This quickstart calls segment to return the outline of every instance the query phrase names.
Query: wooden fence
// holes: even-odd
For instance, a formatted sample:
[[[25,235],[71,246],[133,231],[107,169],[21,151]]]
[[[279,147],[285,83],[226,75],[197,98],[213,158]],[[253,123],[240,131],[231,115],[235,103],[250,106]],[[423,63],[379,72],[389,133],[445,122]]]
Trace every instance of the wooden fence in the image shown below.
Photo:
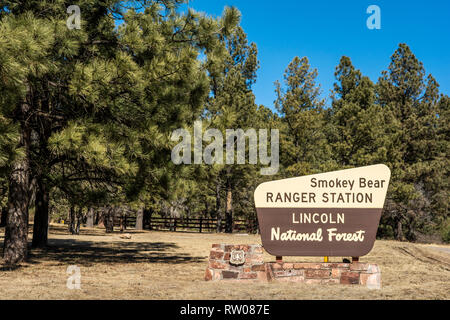
[[[187,231],[203,233],[203,232],[210,233],[216,232],[217,228],[217,219],[205,218],[181,218],[159,217],[150,217],[148,221],[144,221],[144,229],[149,230],[172,231],[174,232],[179,231]],[[258,233],[258,225],[256,220],[233,219],[233,233]],[[127,216],[122,218],[118,217],[114,217],[114,226],[119,228],[122,224],[125,230],[128,228],[135,228],[136,222],[136,216]],[[224,231],[226,224],[225,220],[222,220],[221,225],[221,230]],[[63,223],[68,224],[67,219]]]
[[[217,219],[203,218],[157,218],[153,217],[144,225],[144,229],[155,230],[164,230],[176,232],[177,231],[192,231],[201,233],[204,232],[216,232],[217,228]],[[256,221],[252,220],[251,221],[240,219],[233,220],[233,225],[232,229],[234,233],[258,233],[258,226]],[[222,220],[221,227],[222,231],[225,230],[226,221]]]

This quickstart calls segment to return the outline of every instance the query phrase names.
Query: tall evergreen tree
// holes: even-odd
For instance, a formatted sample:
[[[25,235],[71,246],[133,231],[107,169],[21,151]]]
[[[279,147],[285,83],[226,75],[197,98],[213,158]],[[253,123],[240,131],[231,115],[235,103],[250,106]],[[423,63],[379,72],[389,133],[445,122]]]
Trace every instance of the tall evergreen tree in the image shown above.
[[[241,129],[245,131],[252,128],[256,128],[255,115],[257,109],[254,96],[251,89],[256,79],[256,72],[259,67],[259,63],[257,59],[257,49],[254,43],[248,43],[247,37],[242,27],[237,27],[234,31],[220,34],[220,38],[223,42],[223,47],[215,50],[208,57],[207,66],[211,81],[211,96],[207,105],[207,116],[213,127],[219,129],[223,134],[228,129]],[[225,218],[225,232],[231,233],[233,221],[233,194],[238,183],[242,180],[244,171],[255,170],[253,165],[237,164],[236,153],[233,157],[233,164],[224,162],[222,168],[217,171],[217,175],[214,179],[216,184],[216,209],[218,220],[218,229],[220,230],[222,218],[220,204],[221,191],[225,189],[225,204],[224,208]],[[224,155],[228,154],[227,147],[237,148],[237,136],[233,140],[228,142],[224,134]],[[245,146],[248,151],[249,141]]]
[[[442,155],[440,147],[437,104],[439,99],[438,84],[431,75],[425,78],[425,70],[422,63],[415,56],[406,44],[401,44],[392,56],[388,71],[384,71],[377,85],[377,96],[379,104],[385,109],[393,113],[395,121],[390,129],[392,131],[391,138],[394,142],[388,157],[392,173],[392,181],[388,201],[388,205],[385,211],[384,222],[391,225],[398,239],[416,239],[416,231],[433,220],[431,209],[433,201],[433,186],[434,180],[439,179]]]
[[[296,56],[288,66],[285,72],[283,86],[279,81],[275,82],[277,98],[275,102],[275,106],[282,116],[283,127],[281,133],[280,149],[281,161],[285,168],[285,172],[286,176],[293,176],[304,175],[323,170],[329,166],[331,162],[331,151],[323,128],[325,124],[324,100],[320,98],[320,86],[316,86],[317,69],[311,70],[307,57],[300,58]]]
[[[168,138],[170,131],[195,118],[194,113],[199,114],[208,89],[207,78],[197,59],[199,51],[217,43],[217,30],[229,28],[230,16],[225,17],[219,22],[191,11],[182,16],[176,12],[179,1],[161,1],[141,2],[145,9],[141,14],[133,10],[124,11],[121,2],[91,0],[82,4],[81,29],[68,30],[66,26],[67,13],[64,1],[57,1],[49,8],[35,1],[34,5],[17,6],[11,1],[3,7],[1,24],[3,41],[10,44],[2,47],[2,87],[9,92],[2,101],[2,114],[19,132],[21,152],[10,167],[9,206],[5,242],[4,258],[7,263],[14,264],[23,261],[26,255],[28,209],[31,197],[30,193],[36,184],[35,246],[46,245],[48,214],[48,198],[52,188],[58,188],[73,197],[82,196],[90,202],[102,187],[109,194],[123,195],[120,200],[139,193],[134,182],[152,178],[159,174],[155,168],[160,162],[167,161]],[[123,18],[124,24],[116,29],[114,16]]]
[[[332,103],[331,107],[328,111],[328,129],[329,141],[333,151],[333,157],[340,168],[360,166],[386,162],[387,158],[387,151],[391,143],[389,137],[386,133],[386,120],[390,115],[390,111],[382,109],[379,105],[375,104],[375,86],[368,77],[362,75],[360,71],[355,69],[349,57],[342,57],[339,65],[336,69],[335,75],[338,82],[334,84],[334,89],[332,95]]]

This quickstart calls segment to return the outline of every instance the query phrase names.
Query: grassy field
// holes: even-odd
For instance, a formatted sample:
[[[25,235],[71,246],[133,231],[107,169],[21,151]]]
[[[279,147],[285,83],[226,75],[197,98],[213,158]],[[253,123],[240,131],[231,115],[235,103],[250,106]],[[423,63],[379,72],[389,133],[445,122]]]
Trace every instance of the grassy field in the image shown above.
[[[379,290],[371,290],[358,286],[347,286],[334,284],[324,285],[314,285],[283,283],[245,283],[205,282],[203,279],[211,243],[245,244],[261,243],[258,235],[237,235],[158,232],[129,230],[132,239],[121,239],[119,232],[106,235],[103,229],[83,229],[79,236],[70,236],[63,225],[52,225],[49,240],[50,247],[45,250],[31,250],[28,262],[14,270],[0,269],[0,298],[5,299],[267,299],[271,300],[282,299],[450,299],[450,246],[415,244],[391,241],[376,241],[374,248],[369,255],[361,258],[362,262],[376,263],[381,267],[383,288]],[[66,285],[67,277],[66,270],[69,265],[76,265],[81,268],[81,290],[69,290]],[[290,257],[285,261],[321,261],[321,258]],[[275,257],[265,254],[265,261],[273,261]],[[341,262],[343,258],[331,258],[331,262]],[[0,232],[0,242],[3,243],[3,228]]]

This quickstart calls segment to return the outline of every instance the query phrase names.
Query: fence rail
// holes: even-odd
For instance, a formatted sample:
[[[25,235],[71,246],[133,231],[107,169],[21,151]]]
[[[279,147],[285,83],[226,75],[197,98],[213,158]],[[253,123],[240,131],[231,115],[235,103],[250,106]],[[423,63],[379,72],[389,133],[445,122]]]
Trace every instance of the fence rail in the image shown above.
[[[149,230],[172,231],[174,232],[179,231],[190,231],[202,233],[203,232],[212,233],[217,231],[217,219],[205,218],[181,218],[159,217],[149,217],[147,221],[144,221],[143,228]],[[256,220],[233,219],[232,230],[235,233],[258,233],[258,225]],[[121,218],[119,217],[114,217],[114,227],[124,227],[124,229],[131,228],[135,228],[136,224],[136,216],[129,216]],[[224,231],[226,226],[226,220],[221,220],[221,230]],[[67,219],[63,223],[68,224]]]
[[[160,218],[162,217],[154,218],[154,217],[144,224],[144,229],[155,230],[182,231],[195,231],[200,233],[205,232],[216,232],[217,228],[217,219],[197,218]],[[233,219],[232,231],[236,233],[256,233],[258,230],[258,226],[256,221],[253,220]],[[221,226],[221,230],[225,230],[226,222],[222,219]]]

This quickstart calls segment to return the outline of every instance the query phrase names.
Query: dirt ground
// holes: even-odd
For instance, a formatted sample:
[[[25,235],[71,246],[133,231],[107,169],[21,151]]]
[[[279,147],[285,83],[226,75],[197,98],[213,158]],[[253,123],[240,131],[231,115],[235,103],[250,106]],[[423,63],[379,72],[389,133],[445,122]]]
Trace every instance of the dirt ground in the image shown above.
[[[50,247],[45,250],[31,250],[28,262],[14,270],[0,269],[0,298],[5,299],[196,299],[266,299],[270,300],[285,299],[450,299],[450,246],[413,244],[393,241],[377,241],[370,254],[360,258],[361,262],[377,263],[382,271],[382,290],[370,290],[364,287],[333,284],[325,285],[282,283],[243,283],[207,282],[203,280],[210,248],[213,243],[244,244],[260,243],[260,237],[256,235],[239,235],[184,233],[128,230],[132,239],[121,239],[119,231],[106,236],[104,229],[82,229],[81,235],[75,236],[69,235],[65,226],[52,224],[49,240]],[[66,283],[68,278],[67,269],[70,265],[77,265],[81,271],[81,289],[68,289]],[[321,261],[321,258],[286,257],[285,261]],[[275,257],[265,254],[265,261],[273,261]],[[331,262],[342,262],[341,258],[330,258]],[[0,242],[3,243],[3,228],[0,232]]]

